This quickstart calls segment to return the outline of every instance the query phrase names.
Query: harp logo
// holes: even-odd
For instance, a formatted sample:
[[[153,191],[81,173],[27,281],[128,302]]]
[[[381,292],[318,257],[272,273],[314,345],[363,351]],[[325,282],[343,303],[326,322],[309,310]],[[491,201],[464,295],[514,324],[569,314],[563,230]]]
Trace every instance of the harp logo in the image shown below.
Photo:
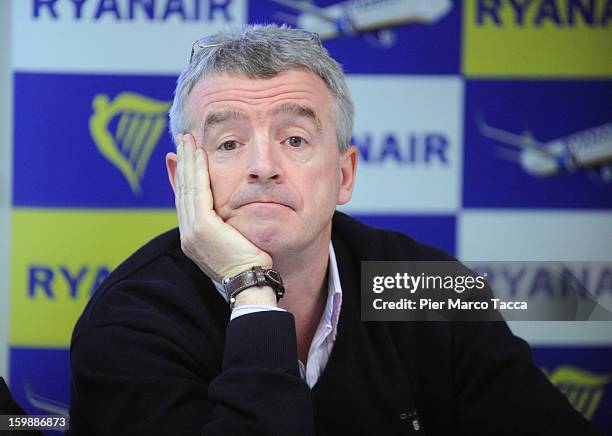
[[[92,104],[94,111],[89,120],[90,133],[100,153],[122,173],[135,195],[140,195],[142,191],[141,183],[143,178],[151,155],[166,127],[166,113],[171,103],[156,100],[131,92],[119,93],[112,102],[106,94],[95,94]]]
[[[578,411],[590,420],[597,410],[604,394],[604,388],[612,379],[611,375],[591,373],[576,367],[564,365],[556,368],[552,373],[548,375],[551,383],[567,396],[568,400],[574,407]]]

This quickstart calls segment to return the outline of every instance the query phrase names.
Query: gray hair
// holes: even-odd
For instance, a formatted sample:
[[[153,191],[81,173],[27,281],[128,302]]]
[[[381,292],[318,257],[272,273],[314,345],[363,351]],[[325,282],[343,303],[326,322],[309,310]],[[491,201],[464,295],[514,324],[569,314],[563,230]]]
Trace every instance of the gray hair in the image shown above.
[[[337,143],[340,151],[346,150],[350,143],[353,125],[354,107],[341,66],[330,56],[326,49],[319,44],[307,33],[284,25],[271,25],[247,25],[240,28],[230,28],[219,32],[201,42],[206,47],[196,50],[191,61],[178,78],[173,103],[169,111],[170,129],[173,139],[180,133],[189,131],[191,127],[191,117],[186,112],[186,105],[190,94],[197,82],[201,79],[211,75],[223,73],[241,75],[251,78],[271,78],[282,72],[293,69],[306,68],[319,76],[325,83],[333,96]]]

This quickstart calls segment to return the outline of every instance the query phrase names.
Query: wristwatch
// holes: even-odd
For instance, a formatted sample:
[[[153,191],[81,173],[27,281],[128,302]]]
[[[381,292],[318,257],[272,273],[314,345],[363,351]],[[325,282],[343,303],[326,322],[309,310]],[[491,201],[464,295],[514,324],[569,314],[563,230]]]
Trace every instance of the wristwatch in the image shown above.
[[[245,289],[255,286],[261,287],[265,286],[269,286],[275,291],[277,303],[283,297],[285,290],[282,279],[279,272],[273,269],[264,269],[260,266],[255,266],[248,270],[231,277],[223,279],[223,286],[227,296],[230,305],[230,309],[233,309],[236,300],[236,296]]]

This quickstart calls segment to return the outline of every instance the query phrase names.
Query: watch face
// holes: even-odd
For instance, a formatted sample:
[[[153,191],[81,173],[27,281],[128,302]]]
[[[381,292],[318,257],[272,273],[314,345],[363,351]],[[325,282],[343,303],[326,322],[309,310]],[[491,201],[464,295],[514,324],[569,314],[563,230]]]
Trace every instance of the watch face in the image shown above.
[[[266,270],[266,272],[265,273],[268,278],[274,282],[280,285],[282,285],[282,279],[280,275],[277,271],[273,270]]]

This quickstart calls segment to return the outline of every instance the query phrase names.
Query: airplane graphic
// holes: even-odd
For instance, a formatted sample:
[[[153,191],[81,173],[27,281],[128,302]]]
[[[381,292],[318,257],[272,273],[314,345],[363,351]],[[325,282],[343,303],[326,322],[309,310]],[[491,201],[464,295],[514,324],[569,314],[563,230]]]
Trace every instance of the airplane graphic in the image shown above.
[[[65,416],[69,415],[69,406],[59,401],[49,398],[44,397],[33,392],[30,384],[26,383],[24,386],[26,394],[26,398],[31,405],[37,408],[56,415],[61,415]]]
[[[563,173],[573,173],[579,171],[590,171],[598,174],[599,179],[607,183],[612,183],[612,122],[607,123],[581,131],[544,143],[536,140],[528,133],[521,135],[490,126],[485,121],[480,115],[477,119],[478,127],[482,135],[505,145],[500,150],[500,156],[518,162],[525,171],[535,177],[548,177]]]
[[[331,39],[343,36],[351,37],[364,33],[382,47],[387,48],[393,46],[395,42],[395,34],[392,28],[403,24],[414,23],[431,24],[445,16],[452,9],[452,0],[347,0],[325,7],[318,7],[309,1],[291,0],[269,0],[273,2],[293,9],[298,15],[278,13],[277,17],[288,23],[305,30],[318,33],[322,39]]]

